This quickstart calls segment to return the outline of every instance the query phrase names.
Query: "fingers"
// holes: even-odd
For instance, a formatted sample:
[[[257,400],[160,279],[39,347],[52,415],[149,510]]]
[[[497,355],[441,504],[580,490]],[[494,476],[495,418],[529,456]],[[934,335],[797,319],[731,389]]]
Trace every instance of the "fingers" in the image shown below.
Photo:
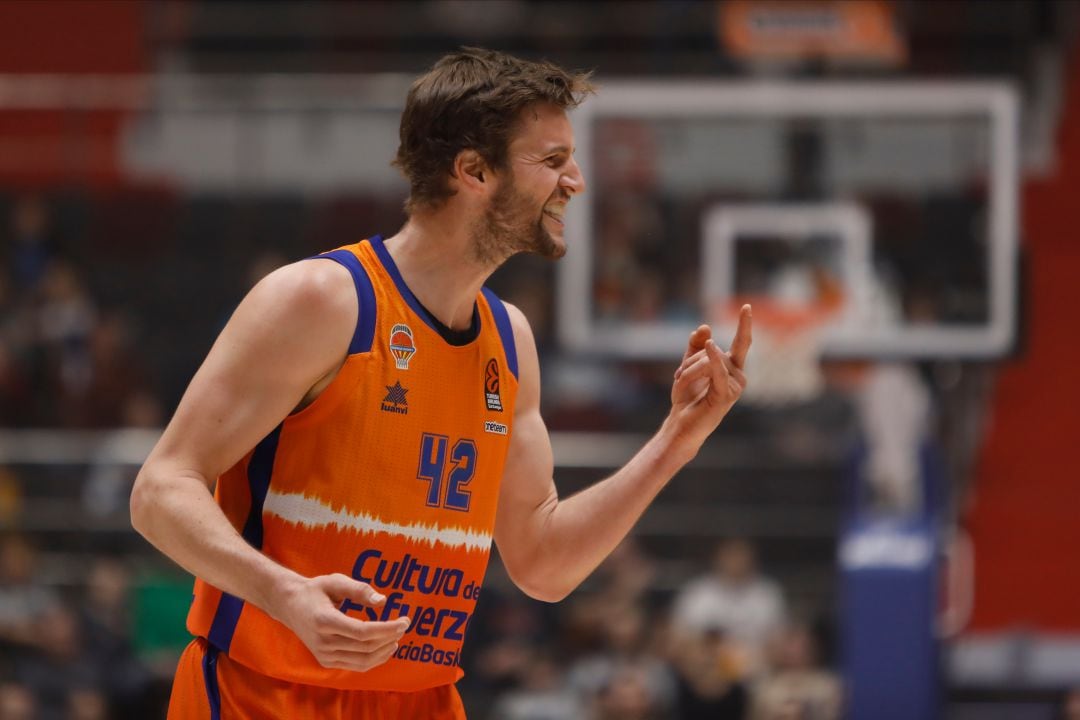
[[[386,662],[392,655],[409,625],[409,618],[399,618],[391,622],[363,621],[349,616],[329,606],[316,613],[311,620],[313,631],[304,642],[320,664],[326,667],[336,667],[364,671]]]
[[[674,378],[678,379],[686,369],[701,359],[707,357],[703,345],[702,349],[692,355],[685,357],[680,365],[675,371]]]
[[[334,652],[338,651],[367,653],[368,654],[378,652],[390,645],[397,644],[404,634],[407,624],[402,626],[402,630],[387,636],[382,633],[374,634],[367,639],[357,639],[356,637],[337,634],[324,635],[322,649],[326,652]],[[367,622],[359,621],[363,624],[370,625],[383,625],[388,623],[374,622]],[[394,625],[398,624],[395,620]]]
[[[409,627],[411,620],[406,615],[391,621],[366,621],[351,617],[340,611],[334,610],[318,617],[320,629],[323,633],[335,635],[369,644],[374,643],[379,646],[388,641],[397,641]],[[349,600],[355,603],[374,607],[382,605],[386,598],[369,585],[339,573],[320,577],[316,580],[337,606],[345,600]]]
[[[710,342],[706,347],[710,360],[709,368],[710,372],[710,391],[722,397],[727,393],[730,393],[730,402],[735,402],[746,387],[746,377],[741,368],[737,367],[731,355],[720,350],[714,343]],[[737,387],[732,386],[732,380]]]
[[[320,617],[320,631],[325,635],[335,635],[345,638],[354,644],[358,642],[378,645],[387,641],[396,641],[406,632],[412,622],[408,616],[403,616],[390,621],[378,621],[362,620],[348,615],[334,609],[327,617]]]
[[[316,579],[321,588],[338,604],[347,599],[355,603],[373,607],[378,606],[385,602],[385,598],[368,584],[358,581],[341,573],[329,574]]]
[[[387,599],[367,584],[340,573],[312,578],[304,578],[297,584],[292,585],[284,592],[280,619],[297,634],[319,663],[326,667],[365,671],[383,663],[392,657],[411,624],[410,617],[403,616],[390,621],[367,621],[343,612],[345,607],[356,608],[383,606]]]
[[[722,393],[727,386],[729,375],[729,368],[733,361],[711,340],[706,346],[706,351],[710,362],[708,366],[710,382],[710,390],[714,395]]]
[[[712,336],[712,331],[709,326],[702,324],[690,334],[687,350],[684,352],[683,361],[684,364],[691,356],[704,349],[705,344]]]
[[[325,631],[346,639],[353,647],[362,648],[369,648],[378,647],[390,641],[396,641],[402,637],[411,624],[411,619],[405,615],[389,621],[378,621],[362,620],[337,611],[337,618],[346,621],[328,623]]]
[[[724,353],[711,339],[703,349],[692,356],[677,369],[674,375],[675,380],[672,391],[672,397],[675,402],[694,399],[702,392],[710,381],[717,380],[723,382],[725,377],[733,380],[739,385],[739,392],[746,387],[747,382],[745,374],[741,368],[736,365],[731,353]],[[712,362],[720,362],[727,374],[719,378],[712,378]]]
[[[395,642],[382,647],[376,652],[358,652],[346,650],[335,650],[324,653],[318,660],[324,667],[344,669],[363,672],[370,670],[388,661],[398,649],[399,645]]]
[[[695,360],[688,366],[682,368],[676,373],[676,377],[672,390],[672,403],[689,402],[699,397],[708,389],[709,381],[709,358],[704,350],[695,356]]]
[[[750,348],[752,340],[752,314],[751,305],[742,305],[739,316],[737,328],[731,346],[730,356],[733,363],[740,370],[744,368],[747,354]]]

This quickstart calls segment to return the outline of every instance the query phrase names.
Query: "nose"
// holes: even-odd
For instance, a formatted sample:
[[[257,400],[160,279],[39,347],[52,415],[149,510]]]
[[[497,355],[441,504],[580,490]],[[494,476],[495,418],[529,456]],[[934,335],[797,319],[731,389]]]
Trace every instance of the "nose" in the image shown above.
[[[585,180],[575,159],[571,156],[566,172],[560,177],[560,186],[566,190],[572,195],[583,193],[586,188]]]

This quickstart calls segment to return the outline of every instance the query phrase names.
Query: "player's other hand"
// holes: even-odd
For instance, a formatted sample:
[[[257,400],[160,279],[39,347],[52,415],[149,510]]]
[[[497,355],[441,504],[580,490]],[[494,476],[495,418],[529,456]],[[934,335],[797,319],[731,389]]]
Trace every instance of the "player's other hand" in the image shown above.
[[[674,431],[676,441],[688,457],[692,457],[742,394],[747,384],[744,368],[752,337],[752,317],[750,305],[744,305],[740,311],[737,328],[729,352],[722,351],[714,342],[710,327],[702,325],[691,334],[681,363],[675,374],[671,395],[672,409],[666,424]]]
[[[360,671],[367,671],[384,663],[391,658],[398,646],[398,642],[410,625],[409,617],[401,617],[391,621],[364,621],[341,612],[339,608],[347,600],[360,605],[378,608],[386,599],[369,585],[341,573],[307,578],[299,576],[278,595],[271,614],[295,633],[323,667]]]

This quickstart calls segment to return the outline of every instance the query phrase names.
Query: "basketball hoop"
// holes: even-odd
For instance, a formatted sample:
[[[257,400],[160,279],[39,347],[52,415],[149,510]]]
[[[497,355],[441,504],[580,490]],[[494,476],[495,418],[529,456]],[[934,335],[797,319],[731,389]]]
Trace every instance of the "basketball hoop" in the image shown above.
[[[751,303],[753,315],[753,343],[746,362],[746,371],[749,383],[741,398],[743,402],[761,406],[779,406],[807,402],[819,397],[825,386],[821,365],[824,332],[829,320],[838,309],[835,303],[800,304],[780,302],[771,297],[757,296],[718,303],[714,309],[713,318],[717,325],[733,326],[743,304]]]

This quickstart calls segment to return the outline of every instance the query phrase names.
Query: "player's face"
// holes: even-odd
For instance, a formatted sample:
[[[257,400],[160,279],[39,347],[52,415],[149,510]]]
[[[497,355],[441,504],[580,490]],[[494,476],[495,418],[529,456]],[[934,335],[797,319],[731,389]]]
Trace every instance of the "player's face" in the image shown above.
[[[565,254],[563,215],[571,196],[584,191],[585,183],[573,154],[574,148],[572,128],[565,112],[557,106],[544,103],[527,108],[522,114],[518,131],[509,148],[510,172],[504,174],[484,216],[483,225],[476,234],[481,257],[499,261],[519,252],[530,252],[551,258],[559,258]]]

